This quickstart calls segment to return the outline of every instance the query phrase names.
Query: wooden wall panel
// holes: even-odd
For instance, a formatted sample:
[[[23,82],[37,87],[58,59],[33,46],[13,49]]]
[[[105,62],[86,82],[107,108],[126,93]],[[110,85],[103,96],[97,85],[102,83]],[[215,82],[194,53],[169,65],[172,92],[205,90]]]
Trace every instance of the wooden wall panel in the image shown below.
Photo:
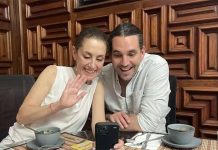
[[[133,11],[119,12],[114,14],[115,16],[114,15],[115,19],[115,26],[119,25],[121,23],[126,23],[130,22],[134,24],[137,24],[137,20],[136,22],[138,15],[138,14],[137,10],[131,10]]]
[[[179,78],[183,78],[190,79],[190,78],[194,79],[195,75],[195,60],[194,60],[195,58],[191,55],[166,55],[168,56],[164,56],[164,57],[167,61],[169,65],[170,73],[171,74],[172,74]]]
[[[72,48],[71,35],[72,35],[71,30],[72,27],[70,19],[70,13],[72,5],[72,1],[68,0],[56,0],[48,1],[36,0],[34,1],[30,0],[22,1],[21,7],[22,9],[22,18],[23,36],[24,42],[23,47],[24,51],[24,67],[23,69],[25,73],[34,75],[37,77],[42,70],[48,65],[54,64],[61,65],[70,66],[74,64],[74,63],[70,49]]]
[[[110,32],[112,28],[109,23],[110,21],[111,16],[109,15],[105,16],[96,16],[92,18],[91,17],[86,19],[84,18],[85,19],[81,18],[82,19],[78,18],[76,21],[76,35],[78,35],[81,31],[82,29],[91,27],[95,27],[100,29],[106,33],[109,33]]]
[[[3,62],[12,61],[12,52],[10,51],[11,49],[11,32],[9,30],[5,29],[6,30],[2,29],[1,29],[2,31],[0,33],[0,59],[1,59],[0,61]]]
[[[183,23],[199,21],[204,22],[207,20],[216,19],[218,18],[217,8],[218,4],[218,2],[216,1],[211,0],[207,1],[206,0],[204,1],[197,0],[193,2],[183,2],[169,5],[169,23]]]
[[[12,0],[1,0],[0,3],[0,74],[12,74],[18,72],[19,72],[18,65],[17,67],[16,63],[20,63],[20,42],[18,38],[18,33],[20,32],[15,31],[19,28],[15,28],[17,23],[17,18],[16,20],[15,16],[18,17],[18,14],[14,14],[17,9],[16,4],[16,0],[15,2]]]
[[[168,53],[194,53],[195,47],[195,28],[193,27],[188,27],[178,26],[180,27],[169,28],[169,48]]]
[[[206,78],[218,78],[218,25],[216,22],[215,24],[209,25],[205,25],[199,26],[199,69],[199,77]]]
[[[166,39],[165,39],[167,32],[166,30],[167,26],[166,22],[167,24],[166,6],[159,6],[161,7],[153,8],[144,8],[143,11],[143,33],[144,41],[146,52],[151,53],[161,54],[165,54],[166,48]]]
[[[216,138],[216,132],[212,130],[218,128],[218,109],[217,111],[218,105],[218,81],[216,80],[206,81],[208,80],[180,80],[178,83],[179,92],[176,93],[179,94],[180,99],[177,99],[177,118],[186,123],[190,123],[197,127],[196,134],[198,136]]]
[[[68,11],[70,11],[70,2],[71,4],[70,0],[53,0],[49,1],[35,0],[26,0],[26,18],[31,19],[31,18],[35,18],[39,17],[39,18],[48,16],[52,15],[56,15],[60,14],[65,13]]]
[[[27,40],[28,38],[27,47],[27,52],[28,60],[40,60],[40,48],[41,42],[38,34],[41,32],[38,31],[37,33],[37,27],[33,28],[31,28],[27,29]]]

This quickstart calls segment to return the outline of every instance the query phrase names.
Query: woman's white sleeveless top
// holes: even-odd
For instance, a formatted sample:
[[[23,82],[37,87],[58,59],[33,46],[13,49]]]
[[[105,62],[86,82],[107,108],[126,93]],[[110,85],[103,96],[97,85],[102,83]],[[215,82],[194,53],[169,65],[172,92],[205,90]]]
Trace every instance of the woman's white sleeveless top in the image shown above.
[[[60,111],[53,114],[47,118],[33,123],[32,122],[31,127],[35,129],[40,128],[54,126],[61,128],[61,132],[76,132],[81,131],[86,122],[91,106],[93,97],[96,87],[98,79],[98,76],[97,78],[93,80],[91,85],[84,85],[81,90],[85,91],[86,95],[73,106],[74,107],[64,109]],[[75,74],[72,67],[57,66],[57,73],[56,78],[54,82],[50,91],[44,100],[41,105],[48,105],[55,102],[59,100],[66,85],[69,79],[75,78]],[[34,136],[34,132],[21,126],[17,123],[15,123],[14,126],[10,127],[9,131],[9,135],[11,139],[15,142],[21,141],[23,140],[36,138]]]

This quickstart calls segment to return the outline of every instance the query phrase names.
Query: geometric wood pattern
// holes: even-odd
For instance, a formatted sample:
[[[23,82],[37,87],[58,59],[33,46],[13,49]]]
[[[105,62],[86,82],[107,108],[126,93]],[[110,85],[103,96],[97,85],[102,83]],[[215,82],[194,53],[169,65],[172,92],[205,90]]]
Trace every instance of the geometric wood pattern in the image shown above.
[[[167,60],[167,61],[169,65],[170,73],[171,74],[175,75],[179,78],[185,78],[190,79],[190,78],[194,79],[195,75],[194,66],[195,62],[194,61],[194,57],[191,55],[179,55],[173,56],[175,55],[170,55],[168,56],[169,55],[163,57]]]
[[[7,74],[13,74],[13,68],[11,68],[11,66],[7,64],[3,64],[5,65],[0,65],[0,74],[4,75]]]
[[[212,1],[201,1],[197,2],[198,0],[197,0],[193,2],[190,1],[189,3],[182,2],[170,5],[169,8],[169,23],[172,24],[179,23],[183,23],[200,21],[202,22],[206,20],[204,19],[208,20],[218,18],[217,8],[218,6],[218,2],[216,1],[210,0]]]
[[[30,0],[26,2],[26,15],[25,17],[29,19],[43,17],[47,16],[60,14],[62,13],[66,13],[70,8],[70,1],[68,0],[61,0],[43,1],[38,0],[34,1],[30,1]]]
[[[37,77],[45,67],[52,64],[70,66],[68,65],[73,65],[72,55],[70,51],[71,51],[72,47],[71,36],[72,35],[71,30],[72,26],[71,23],[70,16],[72,1],[68,0],[54,0],[50,1],[26,1],[22,3],[23,31],[23,37],[27,42],[23,44],[26,51],[24,56],[26,57],[25,62],[25,73],[32,74]]]
[[[200,119],[202,127],[203,126],[213,126],[218,127],[218,113],[216,108],[218,108],[218,94],[217,96],[218,91],[218,87],[213,87],[205,89],[205,87],[182,87],[182,95],[184,100],[183,103],[183,110],[193,110],[197,111],[201,114]]]
[[[206,78],[218,78],[218,24],[213,24],[215,25],[205,25],[199,26],[199,66],[199,77]]]
[[[170,41],[169,46],[169,53],[182,52],[182,53],[187,52],[191,52],[193,53],[195,49],[194,48],[194,41],[195,43],[194,35],[195,35],[194,31],[194,27],[183,27],[179,26],[181,27],[171,28],[169,30],[169,37]]]
[[[27,34],[27,40],[28,38],[27,46],[27,50],[28,60],[41,60],[40,53],[41,53],[40,49],[41,51],[41,45],[40,34],[39,36],[40,32],[40,29],[37,30],[37,28],[29,28],[29,30],[28,28],[26,32]],[[40,26],[37,27],[40,28]]]
[[[110,16],[95,16],[97,17],[89,18],[78,18],[76,21],[76,35],[78,35],[84,28],[95,27],[101,29],[103,32],[108,33],[110,32],[112,27],[110,26],[109,21],[110,23],[109,19],[110,21]]]
[[[0,20],[4,21],[8,20],[9,21],[10,20],[9,16],[10,16],[9,12],[9,8],[7,2],[1,1],[0,4]]]
[[[64,22],[58,22],[58,23],[42,25],[41,28],[41,40],[45,41],[48,40],[54,40],[59,38],[61,39],[65,39],[63,38],[69,39],[69,37],[71,34],[71,30],[69,30],[71,26],[71,22],[70,21],[66,21]]]
[[[57,52],[57,47],[59,48],[59,55],[60,53],[60,47],[64,44],[59,44],[57,45],[57,42],[61,43],[65,43],[64,45],[66,45],[66,40],[68,42],[71,34],[69,30],[68,30],[70,27],[70,22],[64,22],[62,23],[51,24],[41,25],[43,26],[38,25],[37,28],[32,28],[27,30],[27,38],[29,42],[27,43],[28,45],[28,59],[31,60],[55,60],[57,56],[56,54]],[[63,63],[67,65],[68,63]],[[70,59],[65,59],[68,60],[69,63],[69,60]],[[67,53],[65,52],[65,54],[69,54]],[[67,49],[65,48],[64,48],[65,50]]]
[[[167,33],[165,29],[166,29],[167,25],[166,23],[167,23],[166,13],[167,11],[165,6],[160,6],[162,7],[152,8],[143,8],[143,25],[144,23],[143,30],[144,41],[146,52],[150,53],[165,54],[166,48],[166,37],[165,39]]]
[[[18,67],[16,63],[20,63],[17,61],[21,61],[21,51],[19,46],[20,44],[19,32],[16,30],[19,29],[16,25],[16,18],[19,14],[14,12],[14,10],[17,10],[17,1],[9,0],[3,0],[1,1],[0,2],[0,74],[13,74],[18,72],[19,71]]]
[[[11,42],[11,36],[10,25],[9,15],[9,7],[7,3],[0,2],[0,25],[1,23],[0,30],[0,62],[10,61],[11,63],[12,59]],[[6,70],[8,70],[7,68]]]
[[[59,65],[67,66],[71,66],[75,64],[73,57],[72,50],[71,52],[72,48],[72,44],[71,41],[66,41],[68,42],[62,42],[56,43],[56,49],[55,47],[57,54],[56,63]]]
[[[48,42],[46,42],[42,43],[41,56],[42,60],[55,60],[56,56],[56,52],[54,48],[55,44],[54,46],[55,43],[50,41]]]
[[[12,57],[11,46],[12,45],[11,42],[11,32],[9,31],[3,31],[1,28],[0,33],[0,62],[8,61],[12,61]]]
[[[132,23],[137,25],[136,20],[137,16],[136,18],[137,13],[136,10],[132,10],[134,11],[124,12],[120,12],[119,14],[119,12],[113,15],[115,15],[115,27],[120,24],[123,23]]]
[[[217,111],[218,105],[218,82],[217,80],[209,81],[202,80],[194,81],[183,80],[178,82],[178,87],[180,90],[176,93],[180,95],[179,96],[183,101],[176,99],[181,102],[177,102],[177,116],[182,120],[186,120],[188,124],[190,123],[194,125],[196,127],[198,136],[211,137],[209,136],[214,137],[216,134],[216,130],[218,130],[218,109]],[[211,129],[207,128],[210,127]]]

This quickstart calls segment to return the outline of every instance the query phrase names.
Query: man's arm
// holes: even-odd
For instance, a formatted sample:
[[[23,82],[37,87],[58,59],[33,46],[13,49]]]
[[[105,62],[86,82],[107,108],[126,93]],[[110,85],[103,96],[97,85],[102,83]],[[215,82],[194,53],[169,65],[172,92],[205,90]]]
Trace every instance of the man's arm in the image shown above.
[[[168,64],[166,63],[160,63],[151,69],[148,76],[146,80],[146,86],[143,90],[143,94],[140,100],[140,109],[138,114],[127,114],[123,112],[116,112],[107,116],[107,119],[113,122],[117,122],[120,126],[122,130],[131,131],[154,131],[161,121],[168,113],[170,109],[168,107],[168,100],[170,91],[169,82],[169,71]]]
[[[151,69],[147,77],[147,81],[148,81],[144,90],[144,94],[141,100],[140,108],[140,112],[137,115],[138,122],[143,131],[155,131],[160,124],[164,124],[163,120],[171,109],[168,106],[169,95],[170,91],[169,78],[169,68],[167,62],[163,62],[159,63]]]

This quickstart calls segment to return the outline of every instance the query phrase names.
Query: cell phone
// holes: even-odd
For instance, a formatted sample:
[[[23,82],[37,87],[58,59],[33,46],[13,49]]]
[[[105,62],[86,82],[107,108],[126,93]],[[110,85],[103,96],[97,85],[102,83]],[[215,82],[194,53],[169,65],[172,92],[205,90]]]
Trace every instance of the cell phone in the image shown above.
[[[96,150],[108,150],[113,149],[114,145],[118,143],[119,133],[119,125],[117,123],[107,122],[98,122],[100,123],[96,123],[95,128],[95,134],[96,146]]]

